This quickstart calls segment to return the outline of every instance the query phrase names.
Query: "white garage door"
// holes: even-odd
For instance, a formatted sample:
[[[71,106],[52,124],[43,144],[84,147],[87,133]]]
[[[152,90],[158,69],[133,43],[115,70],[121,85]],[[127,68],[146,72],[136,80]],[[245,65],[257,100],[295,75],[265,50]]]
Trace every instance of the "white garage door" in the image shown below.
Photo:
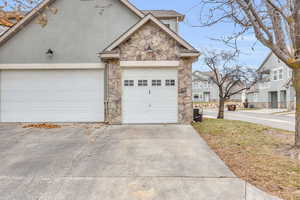
[[[177,98],[178,94],[177,87],[177,69],[123,69],[123,86],[122,111],[123,123],[178,123],[178,107]]]
[[[3,70],[1,73],[1,120],[3,122],[99,122],[104,121],[104,74],[103,70]]]

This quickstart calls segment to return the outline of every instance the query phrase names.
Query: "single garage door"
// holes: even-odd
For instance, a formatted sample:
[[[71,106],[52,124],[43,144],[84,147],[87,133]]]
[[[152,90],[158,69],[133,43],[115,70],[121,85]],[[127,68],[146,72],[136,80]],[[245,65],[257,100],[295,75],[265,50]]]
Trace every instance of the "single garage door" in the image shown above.
[[[104,121],[104,74],[103,70],[1,70],[1,121],[4,122],[99,122]]]
[[[123,69],[123,87],[122,110],[123,123],[178,123],[178,103],[177,99],[178,95],[177,78],[177,69],[174,68],[170,69]]]

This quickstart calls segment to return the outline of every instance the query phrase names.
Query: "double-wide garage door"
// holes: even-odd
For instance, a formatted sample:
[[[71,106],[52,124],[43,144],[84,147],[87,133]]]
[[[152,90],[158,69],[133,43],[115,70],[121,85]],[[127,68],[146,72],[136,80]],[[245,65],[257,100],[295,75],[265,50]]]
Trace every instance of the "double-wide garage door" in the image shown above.
[[[100,69],[98,70],[1,70],[0,103],[1,122],[99,122],[104,121],[104,71]]]
[[[123,86],[122,111],[123,123],[178,123],[178,104],[177,70],[176,68],[168,69],[131,69],[125,68],[123,71]]]

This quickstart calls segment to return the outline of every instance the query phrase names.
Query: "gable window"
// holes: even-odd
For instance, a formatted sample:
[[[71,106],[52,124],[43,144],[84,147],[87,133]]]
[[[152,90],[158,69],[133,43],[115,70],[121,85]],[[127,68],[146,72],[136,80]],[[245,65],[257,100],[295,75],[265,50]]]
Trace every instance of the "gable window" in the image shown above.
[[[148,85],[148,81],[146,80],[138,80],[138,86],[147,86]]]
[[[278,72],[279,71],[275,70],[273,72],[273,80],[276,80],[274,81],[278,80]]]
[[[280,69],[279,72],[279,80],[282,80],[283,78],[283,69]]]
[[[166,80],[165,83],[166,86],[175,86],[175,80],[171,79],[172,80]],[[196,83],[196,86],[198,86],[198,83]]]
[[[199,89],[199,83],[195,81],[194,83],[193,81],[193,88],[197,89],[198,87]],[[170,86],[168,85],[170,82],[170,80],[166,80],[166,86]]]
[[[124,80],[124,86],[134,86],[134,80]]]
[[[207,81],[205,81],[205,88],[208,88],[209,86],[209,82]]]
[[[161,80],[152,80],[152,86],[161,86]]]

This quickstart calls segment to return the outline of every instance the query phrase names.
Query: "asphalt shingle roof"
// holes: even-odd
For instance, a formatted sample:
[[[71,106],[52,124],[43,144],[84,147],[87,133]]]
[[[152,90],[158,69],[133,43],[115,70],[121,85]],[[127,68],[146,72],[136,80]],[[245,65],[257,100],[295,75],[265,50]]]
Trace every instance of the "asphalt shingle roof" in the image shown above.
[[[183,20],[185,16],[182,14],[181,14],[174,10],[142,10],[143,13],[147,15],[147,14],[151,13],[152,14],[156,17],[159,18],[163,18],[178,17],[181,22]]]

